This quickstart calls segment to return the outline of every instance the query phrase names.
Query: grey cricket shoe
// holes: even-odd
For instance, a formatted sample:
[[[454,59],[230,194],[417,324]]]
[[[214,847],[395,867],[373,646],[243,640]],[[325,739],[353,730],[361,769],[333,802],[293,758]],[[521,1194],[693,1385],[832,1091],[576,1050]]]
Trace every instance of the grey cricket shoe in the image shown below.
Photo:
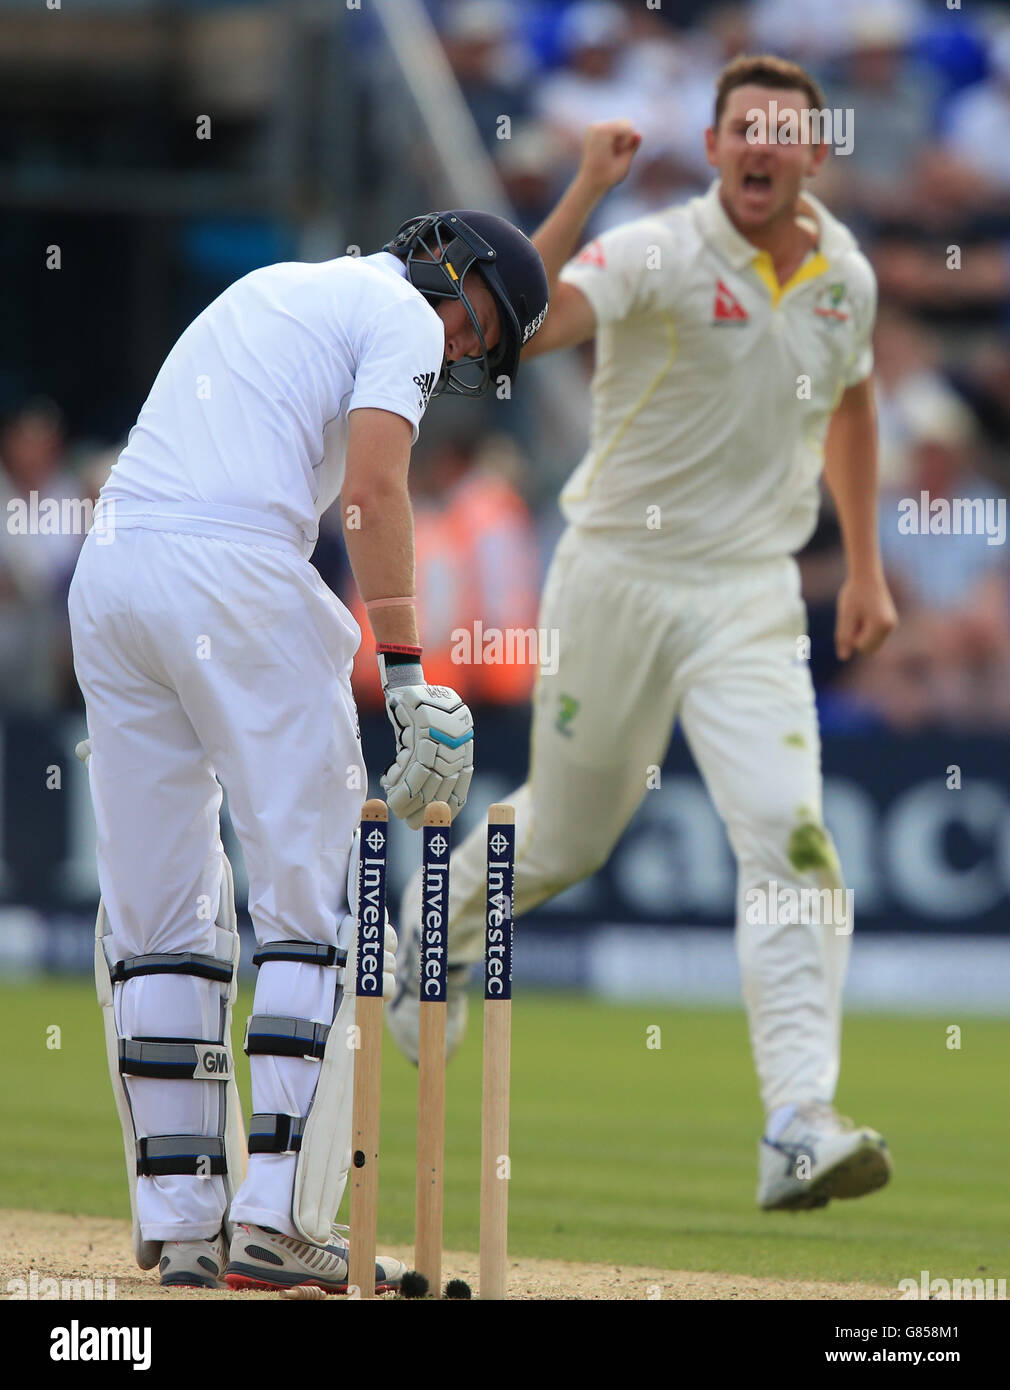
[[[346,1294],[348,1290],[348,1264],[349,1244],[346,1238],[334,1227],[329,1244],[319,1245],[281,1234],[272,1229],[253,1225],[237,1225],[234,1231],[225,1279],[230,1289],[286,1289],[301,1285],[316,1285],[329,1294]],[[375,1266],[375,1293],[397,1290],[407,1267],[398,1260],[385,1256],[377,1258]]]
[[[163,1243],[159,1264],[161,1286],[199,1287],[217,1290],[222,1287],[220,1282],[228,1259],[228,1250],[223,1232],[219,1232],[217,1236],[209,1240],[192,1240]]]
[[[830,1105],[818,1102],[796,1107],[796,1113],[774,1141],[765,1136],[759,1142],[759,1179],[757,1203],[762,1210],[808,1210],[823,1207],[832,1199],[847,1199],[866,1195],[886,1185],[892,1172],[892,1161],[885,1139],[874,1129],[855,1127],[849,1119],[839,1116]]]
[[[411,932],[404,932],[397,958],[397,992],[384,1011],[389,1031],[400,1050],[414,1065],[418,1065],[420,1021],[420,929],[416,926]],[[446,1057],[447,1063],[457,1050],[465,1034],[468,1015],[467,987],[470,971],[469,965],[451,966],[447,966]]]

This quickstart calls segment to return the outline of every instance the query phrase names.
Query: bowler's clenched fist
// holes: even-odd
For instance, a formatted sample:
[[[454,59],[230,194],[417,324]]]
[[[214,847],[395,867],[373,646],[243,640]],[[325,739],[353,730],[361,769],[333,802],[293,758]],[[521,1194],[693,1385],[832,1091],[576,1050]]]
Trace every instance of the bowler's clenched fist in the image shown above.
[[[577,177],[599,196],[618,184],[627,176],[635,154],[641,143],[642,137],[629,120],[620,119],[594,123],[587,128]]]

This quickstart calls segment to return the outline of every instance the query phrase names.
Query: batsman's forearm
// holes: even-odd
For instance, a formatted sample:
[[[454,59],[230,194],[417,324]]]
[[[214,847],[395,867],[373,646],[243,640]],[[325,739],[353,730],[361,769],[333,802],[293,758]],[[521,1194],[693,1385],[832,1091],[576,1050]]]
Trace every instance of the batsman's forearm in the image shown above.
[[[873,574],[882,570],[878,530],[878,456],[876,414],[871,388],[867,388],[850,404],[844,404],[832,418],[825,447],[824,478],[834,500],[841,530],[849,574]]]
[[[557,205],[533,236],[532,241],[542,258],[548,278],[550,294],[553,296],[561,270],[577,249],[587,220],[606,190],[593,188],[577,175]]]
[[[373,599],[409,597],[415,592],[413,515],[406,486],[391,486],[347,496],[343,499],[344,537],[351,568],[361,597],[366,603]],[[375,641],[417,646],[419,641],[415,610],[411,604],[373,609],[368,615]]]

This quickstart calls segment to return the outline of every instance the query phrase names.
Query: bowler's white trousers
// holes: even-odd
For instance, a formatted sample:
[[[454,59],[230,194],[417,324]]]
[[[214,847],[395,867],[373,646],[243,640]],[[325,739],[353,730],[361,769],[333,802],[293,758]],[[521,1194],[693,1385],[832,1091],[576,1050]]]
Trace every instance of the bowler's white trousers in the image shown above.
[[[648,789],[650,769],[661,765],[677,718],[729,836],[738,864],[736,941],[754,1056],[765,1108],[833,1097],[839,1072],[841,995],[849,951],[851,922],[820,925],[771,910],[765,923],[748,921],[747,903],[781,900],[785,889],[841,889],[836,852],[822,824],[820,745],[812,683],[802,644],[807,626],[797,567],[790,557],[671,576],[655,571],[637,572],[613,544],[570,528],[561,539],[545,585],[538,626],[557,632],[560,654],[557,674],[542,674],[535,689],[529,779],[510,798],[517,813],[516,912],[522,914],[604,864]],[[450,957],[453,964],[479,961],[482,954],[486,836],[479,826],[451,856]],[[420,919],[420,878],[416,874],[408,887],[401,920],[405,930]]]
[[[69,602],[76,673],[85,698],[91,743],[90,784],[97,825],[98,876],[118,958],[161,952],[215,954],[214,917],[223,881],[219,818],[223,783],[248,872],[250,913],[259,943],[288,940],[336,945],[340,921],[346,918],[348,864],[366,785],[349,677],[360,629],[289,538],[253,527],[159,518],[140,524],[117,520],[111,544],[87,537],[72,585]],[[216,1038],[221,984],[185,975],[148,975],[115,985],[121,1036]],[[223,1179],[181,1175],[138,1178],[138,1212],[144,1240],[210,1238],[221,1228],[226,1199]],[[126,1078],[138,1134],[216,1134],[220,1088],[203,1081]],[[315,965],[267,961],[259,970],[253,1011],[330,1023],[334,1017],[335,972]],[[297,1236],[291,1217],[295,1155],[253,1154],[230,1216]],[[257,1054],[250,1058],[254,1112],[306,1115],[314,1093],[319,1062]]]

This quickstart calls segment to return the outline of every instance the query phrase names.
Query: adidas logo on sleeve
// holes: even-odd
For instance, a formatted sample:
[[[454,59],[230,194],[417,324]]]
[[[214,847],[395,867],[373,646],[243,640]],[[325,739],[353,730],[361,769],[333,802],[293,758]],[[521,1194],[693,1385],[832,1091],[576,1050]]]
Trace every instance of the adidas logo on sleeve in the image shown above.
[[[419,410],[422,414],[426,408],[435,380],[435,373],[430,372],[416,374],[412,379],[419,389]]]

